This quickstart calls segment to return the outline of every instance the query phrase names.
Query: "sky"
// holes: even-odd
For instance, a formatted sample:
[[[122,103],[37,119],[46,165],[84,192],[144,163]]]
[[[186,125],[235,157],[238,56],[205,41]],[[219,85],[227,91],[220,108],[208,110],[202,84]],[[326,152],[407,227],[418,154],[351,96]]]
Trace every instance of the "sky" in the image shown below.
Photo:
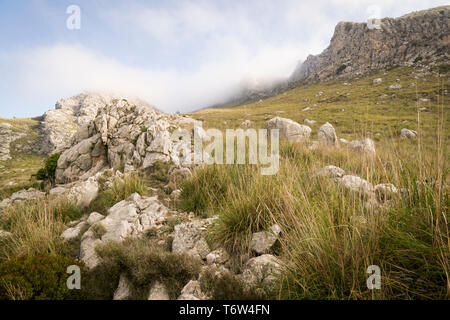
[[[299,62],[305,60],[309,54],[318,54],[328,46],[336,24],[341,21],[365,22],[370,17],[397,17],[410,12],[448,4],[450,1],[432,0],[327,0],[302,1],[298,0],[183,1],[121,0],[0,0],[0,117],[35,117],[54,107],[56,101],[86,91],[110,92],[138,96],[166,112],[187,112],[225,101],[243,81],[259,82],[289,77]],[[70,8],[75,5],[80,11],[79,15]]]

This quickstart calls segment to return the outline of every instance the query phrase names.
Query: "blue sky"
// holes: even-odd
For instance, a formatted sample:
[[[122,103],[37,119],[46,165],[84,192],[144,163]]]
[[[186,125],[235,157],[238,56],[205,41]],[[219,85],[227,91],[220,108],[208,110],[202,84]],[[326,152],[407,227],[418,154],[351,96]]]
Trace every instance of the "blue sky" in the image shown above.
[[[50,0],[0,0],[0,117],[24,117],[37,116],[52,108],[57,100],[88,90],[95,90],[137,95],[167,112],[188,111],[219,102],[230,96],[242,81],[262,81],[288,77],[299,61],[305,59],[308,54],[317,54],[327,47],[337,21],[363,22],[372,15],[395,17],[414,11],[450,3],[438,0],[380,1],[352,0],[304,1],[297,0],[219,1],[188,1]],[[81,29],[71,31],[65,26],[69,15],[65,10],[71,5],[77,5],[81,10]]]

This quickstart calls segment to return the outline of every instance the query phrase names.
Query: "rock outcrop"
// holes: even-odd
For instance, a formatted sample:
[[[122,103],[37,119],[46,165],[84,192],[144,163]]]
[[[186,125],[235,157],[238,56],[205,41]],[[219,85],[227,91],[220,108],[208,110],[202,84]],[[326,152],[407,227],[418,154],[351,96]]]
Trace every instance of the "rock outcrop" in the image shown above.
[[[96,117],[99,109],[112,102],[112,100],[120,98],[116,95],[90,92],[85,92],[72,97],[59,100],[55,105],[55,109],[47,111],[42,117],[40,128],[42,134],[42,138],[40,144],[40,153],[49,154],[62,151],[70,141],[71,137],[75,134],[80,127],[86,125]],[[130,104],[140,106],[145,106],[149,108],[154,108],[146,102],[138,98],[132,97],[126,97]]]
[[[171,158],[171,153],[175,142],[171,140],[170,130],[175,128],[176,116],[169,116],[147,106],[136,106],[123,99],[113,99],[111,103],[99,109],[95,118],[81,127],[73,136],[66,149],[62,151],[56,172],[56,183],[68,183],[79,179],[85,180],[106,167],[109,167],[126,172],[132,171],[138,168],[148,168],[158,161],[168,162]]]
[[[7,160],[11,159],[10,150],[10,144],[15,141],[25,136],[25,134],[20,132],[16,132],[12,130],[12,125],[9,125],[11,124],[4,122],[6,123],[0,123],[0,161]]]
[[[350,77],[362,75],[369,71],[396,65],[403,65],[410,66],[422,60],[426,60],[428,65],[437,65],[443,63],[448,63],[450,48],[450,5],[412,13],[397,18],[387,18],[381,19],[381,29],[374,28],[370,29],[366,23],[341,22],[337,24],[329,46],[319,55],[309,55],[304,63],[300,63],[290,78],[291,82],[301,81],[312,82],[323,81],[339,77]]]

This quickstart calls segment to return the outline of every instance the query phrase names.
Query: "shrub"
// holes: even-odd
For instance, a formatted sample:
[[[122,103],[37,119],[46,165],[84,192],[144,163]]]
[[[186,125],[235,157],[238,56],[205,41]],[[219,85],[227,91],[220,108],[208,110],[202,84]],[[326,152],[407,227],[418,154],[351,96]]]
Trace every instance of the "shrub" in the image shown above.
[[[33,176],[37,178],[35,179],[41,180],[48,181],[53,185],[55,181],[55,174],[57,166],[57,165],[60,155],[61,154],[57,153],[52,155],[46,160],[43,168],[39,169],[37,173]]]
[[[150,287],[155,281],[159,281],[167,287],[170,298],[175,299],[177,298],[185,284],[198,275],[201,268],[201,264],[200,260],[185,254],[176,254],[167,252],[163,246],[159,246],[144,238],[142,239],[126,239],[123,243],[110,242],[98,248],[97,250],[102,259],[102,263],[94,269],[90,271],[87,277],[89,280],[82,289],[84,298],[91,299],[110,299],[116,288],[120,274],[124,273],[132,284],[133,288],[131,299],[147,299]],[[97,279],[94,275],[103,275],[101,280]],[[102,281],[106,278],[110,279],[107,282]]]
[[[79,290],[68,290],[66,283],[69,274],[66,273],[68,265],[80,265],[80,262],[70,258],[47,254],[40,255],[16,257],[7,262],[0,264],[0,299],[19,300],[52,300],[75,299],[79,298]]]
[[[337,75],[341,74],[347,67],[344,63],[343,65],[339,66],[336,72]]]

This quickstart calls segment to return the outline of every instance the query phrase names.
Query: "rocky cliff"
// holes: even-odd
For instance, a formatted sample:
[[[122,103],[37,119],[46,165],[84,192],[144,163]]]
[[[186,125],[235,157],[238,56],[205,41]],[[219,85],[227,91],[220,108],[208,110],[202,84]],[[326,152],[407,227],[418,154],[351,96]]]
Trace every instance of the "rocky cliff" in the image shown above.
[[[329,46],[320,55],[309,55],[304,63],[300,63],[290,78],[290,82],[304,81],[309,82],[323,81],[339,77],[351,77],[364,74],[371,70],[379,69],[397,65],[404,65],[409,66],[419,63],[430,65],[435,65],[449,62],[450,42],[450,5],[412,13],[397,18],[387,18],[381,19],[380,28],[369,28],[367,23],[340,22],[337,25]]]

